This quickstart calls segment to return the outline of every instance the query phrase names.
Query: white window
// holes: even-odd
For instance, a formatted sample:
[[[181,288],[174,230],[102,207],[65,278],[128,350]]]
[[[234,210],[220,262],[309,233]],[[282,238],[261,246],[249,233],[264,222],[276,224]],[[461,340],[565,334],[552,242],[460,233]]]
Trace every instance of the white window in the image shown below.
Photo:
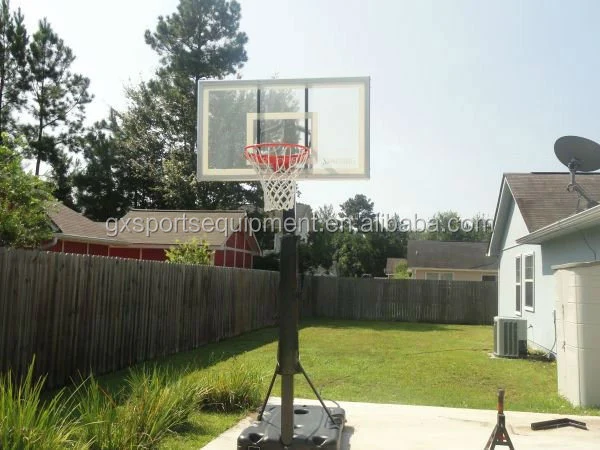
[[[515,259],[515,276],[516,274],[515,283],[515,309],[516,313],[520,315],[522,311],[522,307],[521,294],[522,294],[521,283],[522,279],[521,274],[521,256],[517,256]]]
[[[429,280],[437,280],[452,281],[453,279],[453,273],[451,272],[426,272],[426,279]]]
[[[534,311],[534,254],[524,255],[524,301],[525,309],[529,311]]]

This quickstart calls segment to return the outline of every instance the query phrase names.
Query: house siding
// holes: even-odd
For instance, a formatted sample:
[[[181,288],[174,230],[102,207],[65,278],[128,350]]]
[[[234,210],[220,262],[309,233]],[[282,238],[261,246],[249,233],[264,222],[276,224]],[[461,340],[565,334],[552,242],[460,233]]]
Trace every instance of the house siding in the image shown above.
[[[541,246],[528,244],[520,245],[516,243],[517,239],[529,234],[527,227],[519,209],[513,199],[509,208],[506,232],[501,246],[502,250],[500,257],[498,285],[498,315],[506,317],[521,317],[527,319],[529,344],[534,347],[538,347],[547,351],[553,346],[554,340],[553,314],[554,308],[553,285],[552,274],[544,274]],[[534,254],[534,308],[532,312],[525,308],[524,288],[522,292],[522,312],[520,316],[516,313],[515,301],[515,261],[517,256],[523,256],[528,254]]]
[[[560,264],[591,261],[600,256],[600,227],[593,228],[584,232],[578,232],[537,245],[526,244],[520,245],[516,243],[516,239],[523,237],[529,233],[519,209],[513,201],[509,211],[508,225],[502,247],[498,284],[499,316],[518,317],[515,311],[515,258],[520,255],[534,254],[534,274],[535,278],[534,287],[534,311],[525,310],[523,297],[522,317],[528,320],[528,339],[531,345],[547,351],[556,352],[554,317],[556,295],[554,273],[552,266]]]
[[[47,249],[48,251],[81,254],[85,254],[157,261],[166,261],[166,256],[165,250],[170,247],[161,248],[127,247],[110,246],[106,245],[75,241],[63,240],[58,240],[55,245]],[[257,250],[250,244],[248,236],[241,232],[236,232],[229,237],[223,250],[221,249],[216,250],[214,254],[213,264],[217,266],[225,266],[251,269],[253,266],[253,257]]]
[[[482,277],[485,275],[497,275],[497,271],[478,271],[472,270],[456,271],[444,269],[428,268],[420,268],[418,269],[412,269],[413,274],[412,278],[422,280],[426,279],[428,272],[435,272],[452,273],[453,279],[455,281],[482,281]]]

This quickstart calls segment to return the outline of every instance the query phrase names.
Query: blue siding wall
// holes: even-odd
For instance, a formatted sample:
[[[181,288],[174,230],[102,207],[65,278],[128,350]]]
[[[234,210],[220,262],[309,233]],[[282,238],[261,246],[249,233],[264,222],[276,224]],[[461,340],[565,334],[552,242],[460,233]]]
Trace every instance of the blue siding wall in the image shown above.
[[[535,276],[534,310],[527,310],[524,305],[524,291],[522,297],[523,305],[521,317],[526,318],[528,322],[528,338],[532,346],[548,351],[555,351],[555,338],[554,315],[556,296],[552,266],[567,263],[592,261],[600,259],[600,226],[582,232],[578,231],[564,237],[546,242],[541,245],[518,245],[515,240],[528,234],[527,228],[518,207],[512,201],[500,259],[498,288],[499,290],[498,303],[499,316],[517,317],[515,310],[515,260],[518,255],[534,254]]]

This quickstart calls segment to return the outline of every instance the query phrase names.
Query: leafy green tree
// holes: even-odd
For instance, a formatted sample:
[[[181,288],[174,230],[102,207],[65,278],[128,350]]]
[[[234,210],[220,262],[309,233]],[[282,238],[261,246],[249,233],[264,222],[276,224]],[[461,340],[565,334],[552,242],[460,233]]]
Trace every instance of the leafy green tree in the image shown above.
[[[212,256],[213,252],[209,248],[208,244],[204,241],[200,242],[195,238],[194,238],[187,242],[176,241],[177,245],[165,251],[166,252],[167,262],[172,263],[188,264],[207,265],[211,265]]]
[[[480,213],[477,213],[471,221],[473,227],[468,233],[471,241],[488,242],[490,241],[493,230],[493,220],[487,217]]]
[[[110,217],[121,217],[125,212],[128,206],[128,201],[122,192],[120,172],[116,170],[127,162],[121,161],[117,140],[113,137],[112,130],[116,119],[113,112],[109,121],[103,121],[96,123],[86,135],[83,141],[83,150],[82,155],[85,166],[75,172],[73,183],[76,188],[76,202],[78,206],[88,218],[98,221],[104,221]]]
[[[26,94],[29,88],[29,82],[26,70],[27,63],[26,59],[27,47],[29,39],[24,23],[24,18],[19,7],[13,14],[10,9],[10,1],[2,0],[0,4],[0,136],[14,127],[14,119],[13,114],[20,111],[26,100]]]
[[[449,210],[436,213],[428,225],[428,228],[425,232],[413,234],[413,238],[420,239],[447,241],[490,241],[492,230],[491,222],[483,216],[479,214],[472,218],[462,218],[458,212]]]
[[[368,227],[374,221],[376,216],[374,212],[374,203],[363,194],[357,194],[340,205],[341,210],[340,217],[350,222],[352,229],[360,231],[361,227]]]
[[[384,276],[388,257],[406,257],[407,237],[406,233],[398,232],[394,232],[384,229],[381,230],[368,233],[364,235],[369,247],[369,251],[363,257],[363,266],[366,272],[378,277]]]
[[[411,278],[411,274],[408,271],[408,264],[405,262],[401,262],[396,265],[395,270],[393,276],[394,279],[407,279]]]
[[[376,216],[373,212],[373,202],[361,195],[357,195],[344,203],[343,220],[337,217],[332,205],[326,205],[316,210],[316,229],[310,233],[306,249],[301,249],[301,255],[304,259],[304,266],[313,271],[319,268],[330,270],[335,262],[339,273],[348,276],[354,276],[366,273],[376,276],[384,276],[385,268],[388,257],[406,257],[407,236],[406,232],[399,231],[399,227],[376,222]],[[350,230],[345,226],[347,222],[351,222]],[[354,233],[360,237],[347,236]],[[361,223],[365,226],[355,226]],[[340,233],[343,226],[345,231]],[[351,249],[356,250],[353,254]],[[344,246],[341,250],[340,245]]]
[[[49,185],[37,177],[24,172],[21,165],[22,160],[18,153],[6,145],[7,141],[6,135],[3,140],[5,144],[0,146],[0,246],[24,247],[28,248],[35,247],[52,237],[50,222],[47,211],[51,204],[51,195]]]
[[[335,251],[334,244],[334,233],[328,231],[326,227],[334,228],[338,225],[338,220],[332,205],[325,205],[318,208],[315,213],[316,219],[316,229],[309,232],[308,239],[308,243],[300,245],[299,257],[301,258],[300,264],[306,271],[313,272],[320,268],[325,269],[326,271],[330,270],[333,264],[333,256]]]
[[[371,248],[364,234],[351,232],[341,232],[334,235],[335,247],[335,251],[333,257],[336,263],[336,268],[338,276],[351,277],[356,277],[365,274],[370,274],[369,269],[369,261]]]
[[[56,33],[45,19],[39,22],[38,30],[33,34],[27,57],[29,78],[32,93],[28,106],[28,111],[32,119],[31,123],[24,126],[23,130],[29,142],[29,155],[36,160],[35,174],[39,175],[41,162],[47,162],[51,164],[55,178],[59,183],[59,200],[67,200],[64,191],[69,187],[60,185],[68,180],[66,172],[70,166],[68,150],[76,150],[82,129],[86,105],[92,100],[92,96],[88,93],[89,79],[70,71],[75,58],[73,52]]]

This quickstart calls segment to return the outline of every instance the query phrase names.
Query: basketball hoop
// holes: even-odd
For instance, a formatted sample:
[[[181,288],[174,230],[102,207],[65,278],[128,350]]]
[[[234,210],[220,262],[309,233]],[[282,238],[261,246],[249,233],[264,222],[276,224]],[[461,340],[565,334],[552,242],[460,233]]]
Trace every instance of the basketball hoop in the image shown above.
[[[244,156],[250,163],[258,174],[265,196],[265,210],[288,210],[294,208],[296,196],[296,181],[299,175],[305,167],[310,155],[310,148],[299,144],[279,143],[263,143],[245,146]]]

